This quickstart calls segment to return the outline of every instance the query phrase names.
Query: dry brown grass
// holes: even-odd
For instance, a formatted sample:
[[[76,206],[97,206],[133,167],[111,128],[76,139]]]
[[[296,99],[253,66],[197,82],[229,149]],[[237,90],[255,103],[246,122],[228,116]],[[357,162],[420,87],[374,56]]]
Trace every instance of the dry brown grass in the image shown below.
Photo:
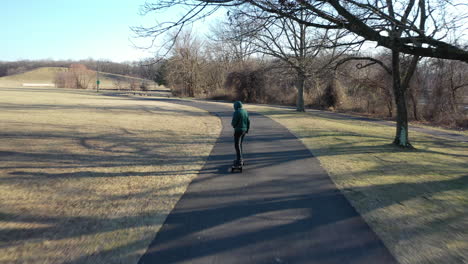
[[[58,67],[41,67],[36,69],[22,73],[8,76],[0,77],[0,87],[20,87],[25,83],[48,84],[53,84],[57,73],[68,71],[68,68]],[[166,89],[166,88],[148,80],[123,75],[99,72],[100,85],[100,89],[115,89],[120,88],[116,86],[117,80],[123,90],[129,90],[131,81],[135,83],[139,91],[141,82],[146,82],[149,90],[158,89]],[[96,89],[96,71],[90,71],[88,89]]]
[[[58,67],[42,67],[24,73],[7,76],[0,77],[0,87],[20,87],[24,83],[34,83],[49,84],[53,84],[55,76],[58,72],[66,71],[66,68]]]
[[[0,88],[0,134],[0,194],[0,263],[135,263],[143,253],[166,217],[204,163],[221,129],[220,120],[199,109],[162,102],[105,97],[83,91],[55,89]]]
[[[381,238],[401,264],[444,263],[468,263],[468,144],[435,137],[426,134],[411,132],[410,135],[413,145],[417,147],[417,151],[404,151],[390,144],[393,138],[394,128],[377,124],[320,114],[320,112],[308,113],[300,113],[285,109],[246,105],[247,109],[265,114],[282,124],[296,134],[319,160],[321,164],[328,172],[335,183]]]

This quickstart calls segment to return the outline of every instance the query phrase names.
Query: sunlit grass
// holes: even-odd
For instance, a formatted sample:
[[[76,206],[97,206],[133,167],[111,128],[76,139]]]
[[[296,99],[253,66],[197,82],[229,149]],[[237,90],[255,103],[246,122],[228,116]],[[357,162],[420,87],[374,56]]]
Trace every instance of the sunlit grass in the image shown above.
[[[417,150],[403,150],[391,144],[396,128],[367,122],[338,118],[334,119],[319,112],[313,113],[297,113],[292,110],[255,106],[246,106],[248,110],[263,113],[284,125],[297,135],[319,160],[321,164],[329,173],[335,183],[378,234],[401,263],[462,263],[468,260],[468,246],[467,242],[468,232],[468,144],[435,137],[422,133],[410,132],[410,140]]]
[[[22,87],[18,88],[0,88],[0,194],[0,263],[135,263],[144,252],[169,213],[203,165],[221,129],[220,120],[199,109],[162,102],[100,96],[90,92],[70,90]]]
[[[24,83],[53,83],[56,73],[61,72],[66,70],[66,68],[60,67],[41,67],[24,73],[0,77],[0,87],[9,87],[20,86]]]

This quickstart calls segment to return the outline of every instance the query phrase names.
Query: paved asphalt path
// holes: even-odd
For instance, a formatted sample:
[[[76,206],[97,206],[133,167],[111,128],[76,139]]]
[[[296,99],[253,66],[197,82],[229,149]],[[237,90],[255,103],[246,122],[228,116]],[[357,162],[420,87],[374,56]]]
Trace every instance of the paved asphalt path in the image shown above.
[[[171,213],[143,256],[139,259],[139,264],[156,263],[160,264],[179,263],[222,264],[239,263],[243,264],[292,263],[338,263],[370,263],[374,264],[397,263],[388,250],[341,193],[337,189],[318,161],[303,144],[284,127],[272,120],[262,115],[251,113],[251,130],[244,140],[245,165],[243,173],[230,173],[230,166],[235,156],[233,142],[233,133],[230,123],[233,109],[221,105],[203,102],[192,102],[167,99],[168,102],[180,103],[205,109],[221,118],[224,128],[203,169],[190,185]]]

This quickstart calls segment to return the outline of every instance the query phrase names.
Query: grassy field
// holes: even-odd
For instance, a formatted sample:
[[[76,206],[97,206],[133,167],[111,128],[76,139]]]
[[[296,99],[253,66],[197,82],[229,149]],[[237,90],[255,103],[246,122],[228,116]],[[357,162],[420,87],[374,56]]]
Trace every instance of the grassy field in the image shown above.
[[[77,89],[23,88],[1,88],[0,107],[0,193],[0,263],[135,263],[181,195],[203,164],[220,130],[219,120],[198,109],[160,102],[103,96]],[[468,144],[456,142],[419,133],[410,132],[410,138],[417,150],[407,151],[391,146],[394,128],[386,126],[315,113],[299,113],[286,109],[247,105],[248,110],[263,113],[284,125],[297,135],[318,159],[336,184],[399,260],[402,264],[437,263],[468,263]]]
[[[196,175],[208,156],[221,128],[219,120],[206,112],[195,108],[154,101],[100,96],[88,91],[48,88],[21,88],[0,88],[0,194],[0,263],[136,263],[189,183]]]
[[[68,68],[54,67],[42,67],[27,72],[15,75],[0,77],[0,87],[21,87],[24,83],[47,84],[53,84],[55,77],[58,72],[66,71]],[[126,76],[122,75],[101,72],[99,73],[100,85],[100,89],[116,89],[115,83],[119,81],[121,86],[128,89],[131,81],[133,80],[137,82],[147,81],[150,89],[156,89],[159,87],[156,83],[148,81],[143,79]],[[91,75],[92,79],[90,82],[89,89],[95,89],[96,79],[96,74],[94,71]]]
[[[437,263],[468,263],[468,144],[435,137],[420,133],[410,132],[410,138],[417,150],[407,151],[391,145],[395,128],[366,122],[353,121],[338,117],[334,118],[318,113],[298,113],[292,110],[246,105],[248,110],[263,113],[287,127],[300,138],[303,142],[320,161],[322,166],[327,170],[335,183],[372,227],[402,264]]]
[[[19,74],[1,77],[0,78],[0,87],[21,87],[23,83],[34,83],[49,84],[53,84],[56,73],[67,70],[66,68],[56,67],[42,67],[34,70]]]

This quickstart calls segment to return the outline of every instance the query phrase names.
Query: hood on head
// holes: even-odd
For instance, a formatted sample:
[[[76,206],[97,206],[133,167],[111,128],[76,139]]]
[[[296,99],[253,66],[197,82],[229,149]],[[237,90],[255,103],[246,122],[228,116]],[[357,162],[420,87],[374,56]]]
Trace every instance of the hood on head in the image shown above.
[[[242,103],[240,101],[236,101],[235,103],[234,101],[234,109],[237,109],[235,110],[242,108]]]

